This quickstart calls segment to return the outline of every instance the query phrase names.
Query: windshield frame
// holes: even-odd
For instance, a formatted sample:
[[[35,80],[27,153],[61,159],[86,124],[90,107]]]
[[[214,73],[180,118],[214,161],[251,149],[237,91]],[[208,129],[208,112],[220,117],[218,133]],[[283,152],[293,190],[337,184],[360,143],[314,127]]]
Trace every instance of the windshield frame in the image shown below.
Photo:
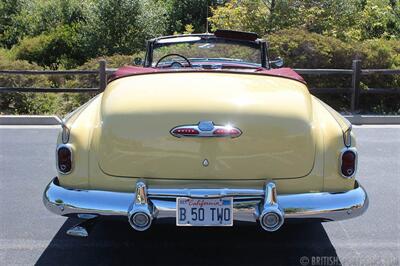
[[[171,45],[176,44],[176,38],[195,37],[201,38],[201,40],[193,41],[188,41],[185,43],[192,43],[201,42],[209,40],[219,41],[216,39],[220,39],[222,43],[223,42],[242,45],[253,48],[260,49],[260,59],[261,67],[269,69],[268,61],[267,46],[266,41],[262,39],[251,40],[237,39],[221,37],[218,37],[213,34],[207,33],[203,34],[188,34],[176,35],[161,37],[149,40],[147,44],[146,54],[144,62],[144,67],[152,67],[153,61],[153,53],[154,49],[158,47]],[[252,62],[242,62],[245,64],[248,64]],[[172,40],[169,44],[168,39]]]

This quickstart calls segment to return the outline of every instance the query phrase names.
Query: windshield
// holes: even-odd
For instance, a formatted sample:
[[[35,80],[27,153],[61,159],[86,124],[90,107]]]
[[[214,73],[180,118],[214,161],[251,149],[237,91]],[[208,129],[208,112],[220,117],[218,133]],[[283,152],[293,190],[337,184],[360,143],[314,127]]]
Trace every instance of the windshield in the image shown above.
[[[213,38],[204,39],[200,37],[192,36],[182,37],[166,39],[162,39],[156,42],[153,47],[153,55],[152,66],[155,66],[161,58],[169,54],[178,54],[183,56],[190,60],[191,63],[201,62],[203,64],[208,62],[223,63],[245,64],[253,66],[261,66],[261,51],[260,46],[258,43],[246,41],[241,41]],[[159,66],[170,64],[173,62],[185,62],[184,58],[174,57],[168,57],[159,62]]]

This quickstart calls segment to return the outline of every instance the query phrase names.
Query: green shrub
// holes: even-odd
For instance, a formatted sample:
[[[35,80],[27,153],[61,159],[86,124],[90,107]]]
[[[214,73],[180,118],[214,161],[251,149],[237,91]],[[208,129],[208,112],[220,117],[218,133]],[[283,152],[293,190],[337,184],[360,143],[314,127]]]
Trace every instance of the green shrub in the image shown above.
[[[96,95],[96,93],[2,93],[0,99],[0,114],[50,114],[65,115],[83,104]],[[44,87],[67,88],[93,88],[98,87],[98,75],[76,75],[58,76],[8,75],[0,75],[0,87]],[[0,69],[11,70],[38,70],[43,69],[37,65],[21,60],[17,60],[13,61],[8,58],[6,53],[0,50]],[[107,68],[117,68],[126,65],[131,64],[134,58],[139,57],[143,57],[144,53],[139,53],[131,56],[123,55],[118,55],[103,57],[107,62]],[[96,70],[99,66],[99,62],[100,58],[90,60],[76,69],[82,70]]]
[[[280,56],[284,58],[286,66],[294,68],[328,68],[351,69],[353,59],[360,59],[362,62],[362,68],[400,68],[400,40],[373,39],[362,42],[344,42],[333,37],[325,36],[296,29],[291,29],[278,32],[265,37],[270,43],[270,56],[273,58]],[[400,113],[400,96],[392,95],[388,96],[380,95],[362,95],[360,100],[361,106],[360,112],[369,113],[381,112],[388,113]],[[316,75],[303,75],[308,83],[309,87],[318,88],[351,88],[351,75],[346,76],[342,75],[314,76]],[[393,75],[388,76],[380,75],[362,76],[362,87],[366,90],[369,88],[400,88],[400,77]],[[343,97],[324,95],[319,96],[337,109],[344,112],[348,111],[350,103],[349,95],[343,95]]]
[[[272,59],[278,56],[283,58],[286,66],[293,68],[343,68],[350,69],[354,58],[352,55],[352,46],[333,37],[329,37],[296,29],[291,29],[278,32],[265,37],[270,43],[270,55]],[[351,84],[351,76],[337,75],[329,76],[302,75],[308,83],[309,87],[316,88],[349,88]],[[327,100],[329,104],[339,110],[344,111],[349,104],[349,100],[347,96],[341,97],[332,97],[332,100],[329,96],[323,95],[323,99]]]
[[[0,99],[0,114],[50,114],[55,112],[60,104],[58,95],[51,94],[21,93],[2,93]],[[21,75],[0,75],[0,87],[48,87],[52,85],[50,81],[45,76]],[[13,69],[18,70],[35,70],[42,69],[38,66],[21,60],[12,61],[0,53],[0,70],[7,70]]]
[[[44,33],[34,37],[26,37],[16,46],[13,49],[16,59],[26,60],[44,67],[49,67],[52,69],[56,69],[61,66],[67,68],[72,68],[85,62],[87,58],[79,47],[80,47],[79,39],[77,33],[77,25],[75,26],[64,26],[58,27],[49,33]]]
[[[107,68],[118,68],[125,65],[131,65],[133,61],[136,57],[144,58],[144,53],[139,53],[132,55],[116,55],[93,59],[90,60],[81,66],[76,69],[83,70],[95,70],[99,68],[99,59],[105,59],[107,63]],[[65,114],[73,110],[89,100],[90,98],[94,97],[97,93],[64,93],[61,98],[63,103],[60,109],[59,108],[59,113]],[[99,79],[98,75],[78,75],[76,76],[72,76],[65,79],[57,86],[61,87],[74,88],[78,87],[83,88],[94,88],[99,86],[98,81]]]
[[[294,68],[347,68],[351,67],[353,58],[352,56],[352,46],[333,37],[324,36],[316,33],[311,33],[297,29],[290,29],[278,32],[265,37],[270,43],[270,51],[271,57],[280,56],[284,58],[287,65]]]
[[[396,40],[375,39],[362,42],[344,42],[332,37],[325,36],[296,29],[280,31],[265,38],[269,40],[271,58],[279,56],[283,57],[287,66],[295,68],[339,68],[350,69],[354,59],[362,59],[362,68],[400,68],[400,41]],[[46,113],[64,114],[69,112],[93,97],[96,93],[72,93],[56,94],[11,93],[13,94],[3,94],[0,101],[0,112],[20,114],[27,113],[35,114]],[[36,76],[8,76],[2,75],[0,79],[0,86],[43,87],[91,88],[98,87],[98,75]],[[40,54],[42,50],[34,48],[42,46],[48,47],[50,43],[46,36],[40,36],[31,42],[23,41],[23,45],[19,46],[19,50],[15,49],[11,51],[7,50],[0,50],[0,69],[42,69],[37,65],[20,60],[12,61],[13,53],[18,50],[17,57]],[[400,113],[400,96],[392,95],[362,95],[360,99],[362,113],[380,113],[391,114]],[[310,87],[319,88],[351,88],[351,75],[308,76],[304,75]],[[370,88],[400,88],[400,76],[369,75],[362,77],[362,88],[366,90]],[[137,57],[144,58],[144,52],[131,55],[116,55],[103,57],[107,62],[107,68],[117,68],[124,65],[132,64],[133,59]],[[348,94],[341,97],[334,95],[320,95],[321,98],[340,111],[348,112],[350,103],[350,98]],[[100,58],[91,59],[76,69],[89,70],[98,69]],[[60,67],[64,67],[64,63],[60,63]],[[30,51],[30,53],[23,53],[23,51]]]

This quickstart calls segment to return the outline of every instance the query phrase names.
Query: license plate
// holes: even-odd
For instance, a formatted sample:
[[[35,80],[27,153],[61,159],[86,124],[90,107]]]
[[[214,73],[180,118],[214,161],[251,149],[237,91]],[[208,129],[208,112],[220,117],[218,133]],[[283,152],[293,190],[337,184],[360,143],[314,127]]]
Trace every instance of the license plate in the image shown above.
[[[206,199],[198,199],[183,197],[177,197],[177,205],[176,222],[177,226],[233,226],[233,197]]]

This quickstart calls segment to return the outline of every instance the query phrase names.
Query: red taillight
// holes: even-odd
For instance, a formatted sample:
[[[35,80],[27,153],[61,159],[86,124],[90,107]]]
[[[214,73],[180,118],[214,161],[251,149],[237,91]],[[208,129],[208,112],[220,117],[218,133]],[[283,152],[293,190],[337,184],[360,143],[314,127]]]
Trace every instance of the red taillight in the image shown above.
[[[356,170],[356,165],[357,155],[354,151],[350,150],[347,150],[343,152],[341,158],[341,174],[345,177],[349,177],[353,176]]]
[[[199,133],[199,131],[195,129],[191,128],[180,128],[173,130],[173,132],[171,133],[178,135],[190,136],[194,135],[198,135]]]
[[[72,167],[72,154],[71,149],[65,146],[62,146],[57,149],[57,162],[58,170],[63,173],[68,173],[71,171]]]
[[[235,128],[218,128],[213,133],[214,135],[219,136],[227,136],[236,137],[240,135],[241,133],[241,131]]]

